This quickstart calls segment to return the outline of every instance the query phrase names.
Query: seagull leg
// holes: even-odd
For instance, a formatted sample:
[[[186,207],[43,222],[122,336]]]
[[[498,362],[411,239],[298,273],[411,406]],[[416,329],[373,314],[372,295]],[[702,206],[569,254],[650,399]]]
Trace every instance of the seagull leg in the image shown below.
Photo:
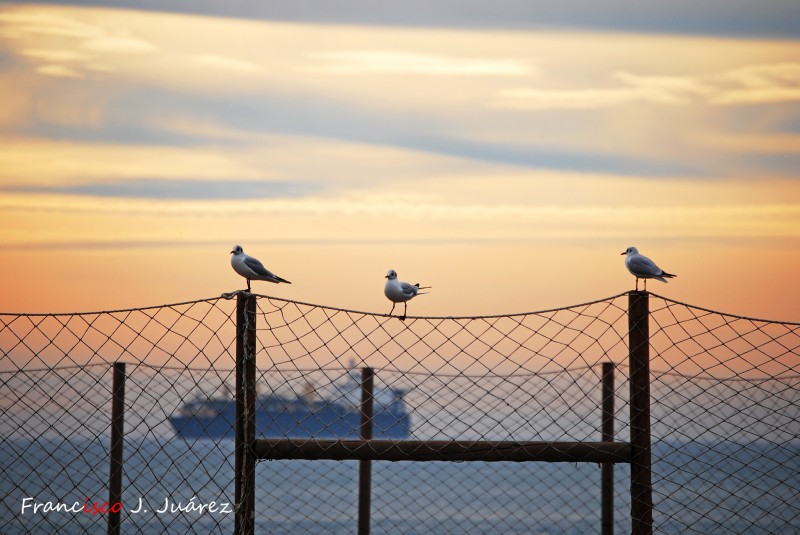
[[[389,315],[391,316],[394,309],[396,305],[396,303],[393,303],[392,309],[390,310]]]
[[[250,282],[250,278],[247,278],[247,291],[250,292],[251,290]]]
[[[404,302],[404,312],[402,317],[400,317],[401,321],[405,321],[407,313],[407,302]]]

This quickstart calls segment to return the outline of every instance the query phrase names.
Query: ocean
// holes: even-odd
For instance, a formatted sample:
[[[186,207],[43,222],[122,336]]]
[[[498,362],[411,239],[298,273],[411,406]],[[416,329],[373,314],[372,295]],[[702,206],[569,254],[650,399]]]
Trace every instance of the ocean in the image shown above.
[[[600,532],[600,470],[596,464],[553,463],[372,462],[371,525],[373,534],[550,534],[581,535]],[[656,534],[800,534],[800,481],[800,444],[746,443],[723,442],[655,442],[653,450],[654,521]],[[148,534],[175,533],[232,533],[233,461],[233,440],[187,442],[176,438],[146,437],[126,442],[122,501],[122,532]],[[107,516],[98,510],[108,498],[108,441],[104,439],[38,439],[0,439],[0,468],[2,492],[0,531],[3,535],[105,533]],[[260,461],[256,467],[256,532],[276,534],[354,534],[357,530],[358,462],[347,461]],[[615,466],[615,533],[630,533],[627,465]]]

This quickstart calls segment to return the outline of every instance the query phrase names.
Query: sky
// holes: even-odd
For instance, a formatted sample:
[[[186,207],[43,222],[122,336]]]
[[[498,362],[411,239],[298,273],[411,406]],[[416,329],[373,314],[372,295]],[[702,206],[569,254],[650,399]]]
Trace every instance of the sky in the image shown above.
[[[434,287],[408,305],[411,315],[470,315],[533,311],[581,303],[631,290],[634,282],[620,253],[632,245],[677,277],[665,285],[651,280],[647,289],[669,298],[734,314],[800,322],[800,4],[792,0],[645,3],[622,0],[601,3],[573,0],[542,6],[519,0],[412,2],[366,1],[167,2],[0,3],[0,265],[2,312],[75,312],[147,306],[213,297],[245,286],[230,266],[230,249],[237,243],[292,285],[253,282],[253,291],[284,298],[385,314],[392,307],[382,293],[387,269],[396,269],[400,279]]]

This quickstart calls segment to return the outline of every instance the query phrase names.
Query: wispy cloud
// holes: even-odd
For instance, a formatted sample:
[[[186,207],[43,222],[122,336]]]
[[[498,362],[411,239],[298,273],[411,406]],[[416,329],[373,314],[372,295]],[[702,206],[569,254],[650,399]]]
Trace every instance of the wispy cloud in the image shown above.
[[[175,218],[196,220],[197,226],[183,227],[184,238],[190,241],[219,238],[236,233],[250,239],[263,237],[263,229],[270,221],[282,221],[280,237],[286,240],[299,239],[339,240],[343,237],[364,241],[385,238],[387,226],[403,228],[403,235],[418,235],[430,239],[549,239],[586,237],[627,239],[686,238],[800,237],[800,204],[783,203],[718,205],[714,204],[682,205],[584,204],[566,205],[513,203],[487,204],[470,203],[458,204],[427,196],[353,195],[333,197],[285,197],[241,200],[229,199],[157,199],[37,194],[10,192],[0,199],[0,213],[6,219],[31,225],[44,212],[50,220],[63,222],[48,229],[40,229],[35,236],[8,228],[0,232],[0,241],[3,245],[40,240],[45,241],[106,239],[110,234],[121,242],[153,236],[169,236],[168,226]],[[101,229],[82,226],[80,218],[101,219],[115,214],[113,222]],[[128,223],[142,218],[150,221],[143,229]]]
[[[79,13],[39,6],[29,9],[12,9],[0,13],[0,35],[14,42],[35,43],[35,47],[26,47],[19,49],[22,56],[41,63],[35,70],[40,74],[53,77],[82,78],[91,73],[116,71],[112,65],[118,56],[136,56],[157,53],[156,45],[144,38],[136,35],[125,25],[103,23],[94,18],[81,17]]]
[[[39,66],[36,71],[41,75],[63,78],[82,78],[83,76],[80,71],[65,65],[55,65],[50,64]]]
[[[417,28],[293,24],[96,9],[68,9],[51,6],[11,6],[0,9],[0,26],[9,59],[0,75],[0,116],[9,138],[0,154],[0,177],[6,180],[71,183],[141,179],[321,180],[363,184],[367,175],[406,181],[458,174],[478,165],[669,179],[789,176],[793,136],[786,133],[775,146],[774,122],[790,122],[797,113],[798,42],[698,39],[680,37],[547,31],[422,30]],[[757,124],[746,133],[753,144],[742,145],[735,124]],[[756,108],[763,104],[783,104],[780,111],[763,117]],[[28,145],[33,138],[59,142]],[[280,42],[281,53],[263,53]],[[13,145],[15,136],[27,136],[25,143]]]
[[[561,90],[529,88],[500,89],[494,102],[495,106],[507,108],[536,110],[551,109],[594,109],[640,103],[662,105],[676,105],[703,102],[713,105],[726,106],[746,104],[769,104],[800,101],[800,63],[785,63],[774,65],[749,65],[719,74],[711,74],[703,76],[661,76],[643,75],[625,71],[616,72],[611,78],[618,84],[612,87],[583,89],[565,89]]]
[[[70,187],[98,183],[102,181],[118,182],[143,179],[164,180],[183,180],[190,175],[195,180],[236,180],[245,181],[278,179],[267,169],[262,169],[255,163],[251,163],[252,152],[240,152],[241,162],[231,153],[208,147],[202,152],[189,148],[137,144],[87,143],[75,141],[53,141],[29,139],[6,140],[0,154],[0,183],[5,187]]]
[[[203,67],[239,73],[257,73],[263,71],[263,67],[256,63],[232,57],[214,54],[201,54],[191,59]]]
[[[755,104],[791,102],[800,102],[800,63],[781,63],[777,64],[747,65],[720,75],[720,89],[710,97],[710,103],[720,105]]]
[[[39,48],[35,49],[24,49],[20,50],[20,55],[47,62],[78,62],[87,60],[88,56],[84,53],[73,50],[49,49],[44,49]]]
[[[103,36],[86,40],[82,44],[83,48],[94,52],[120,54],[142,54],[155,52],[158,49],[151,43],[139,38],[115,36]]]
[[[17,39],[27,36],[35,35],[41,37],[64,37],[80,39],[89,39],[98,38],[104,34],[101,26],[69,15],[63,11],[55,11],[40,6],[33,9],[14,9],[0,13],[0,23],[2,23],[2,35],[13,39]]]
[[[79,196],[135,199],[218,200],[253,199],[296,197],[320,193],[321,188],[317,184],[294,182],[266,181],[167,179],[149,179],[143,180],[109,181],[85,183],[75,185],[53,186],[14,185],[0,186],[0,191],[10,192],[47,194],[56,193]]]
[[[474,57],[460,57],[436,54],[427,54],[402,51],[374,50],[350,50],[352,51],[320,52],[310,54],[310,58],[318,63],[316,65],[300,67],[301,71],[331,74],[396,74],[446,76],[520,76],[532,74],[533,68],[524,61],[502,58],[498,59]]]
[[[295,0],[291,2],[249,2],[221,3],[217,0],[160,0],[156,2],[142,2],[138,0],[93,0],[90,5],[137,10],[150,10],[166,13],[194,14],[233,18],[313,24],[324,23],[341,25],[418,28],[507,29],[528,29],[577,28],[589,31],[699,35],[782,36],[793,37],[800,34],[800,8],[795,0],[761,0],[757,2],[732,2],[728,0],[676,0],[658,3],[644,3],[639,0],[617,0],[601,3],[571,0],[538,4],[533,8],[529,3],[516,0],[439,0],[435,3],[428,0],[350,0],[346,2],[321,2],[317,0]],[[86,6],[85,0],[57,0],[58,4]]]

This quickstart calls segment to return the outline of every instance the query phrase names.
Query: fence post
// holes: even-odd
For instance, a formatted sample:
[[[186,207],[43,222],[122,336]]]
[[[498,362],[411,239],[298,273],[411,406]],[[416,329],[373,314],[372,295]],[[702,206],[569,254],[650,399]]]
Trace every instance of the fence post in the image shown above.
[[[358,535],[369,535],[370,531],[371,485],[371,460],[360,460],[359,464]],[[374,372],[372,368],[366,367],[362,369],[361,400],[360,438],[364,440],[372,440],[373,418],[373,402]]]
[[[236,535],[252,535],[254,531],[255,503],[255,456],[253,447],[255,440],[255,410],[256,390],[255,386],[256,368],[256,297],[248,292],[239,292],[237,298],[236,379],[235,463],[235,524],[234,529]]]
[[[650,417],[649,324],[649,293],[645,291],[630,291],[628,316],[629,318],[630,416],[631,464],[631,535],[651,535],[653,530]]]
[[[605,361],[602,365],[602,419],[601,442],[614,442],[614,395],[615,391],[614,382],[614,363]],[[614,531],[614,463],[607,462],[601,464],[601,535],[613,535]]]
[[[126,364],[122,362],[114,362],[113,367],[112,395],[111,434],[110,459],[109,493],[108,504],[111,509],[108,514],[107,535],[119,535],[121,524],[121,507],[114,507],[116,503],[121,503],[121,495],[123,464],[125,394]]]

